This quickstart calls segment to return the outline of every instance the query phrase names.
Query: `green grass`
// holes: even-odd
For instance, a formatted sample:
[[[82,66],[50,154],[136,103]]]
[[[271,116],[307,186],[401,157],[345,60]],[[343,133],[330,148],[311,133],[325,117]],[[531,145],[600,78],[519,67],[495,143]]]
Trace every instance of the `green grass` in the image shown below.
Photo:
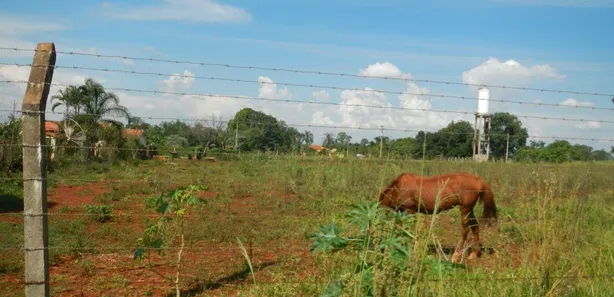
[[[428,278],[459,279],[455,281],[422,280],[412,286],[413,296],[610,296],[612,278],[596,276],[614,273],[614,186],[611,176],[614,163],[534,164],[517,164],[428,161],[379,162],[363,160],[348,160],[333,163],[313,158],[303,161],[291,157],[242,154],[242,160],[212,163],[178,160],[165,162],[153,161],[131,164],[76,166],[50,176],[52,187],[61,184],[81,185],[106,179],[110,191],[97,197],[94,202],[114,208],[112,220],[94,221],[88,218],[84,207],[74,209],[64,216],[50,216],[51,260],[62,265],[74,265],[79,278],[93,280],[87,286],[87,291],[94,292],[125,288],[131,279],[142,277],[132,272],[93,277],[90,268],[78,270],[76,264],[60,262],[61,256],[68,255],[87,260],[89,256],[110,254],[131,256],[145,221],[143,203],[145,197],[164,193],[180,185],[196,185],[208,187],[202,197],[206,202],[188,214],[189,226],[185,240],[188,245],[185,284],[197,282],[192,296],[208,296],[208,288],[221,286],[220,294],[240,291],[243,296],[319,296],[333,279],[353,272],[352,254],[346,251],[338,254],[305,253],[313,243],[306,239],[330,221],[347,227],[341,216],[352,204],[375,199],[380,188],[391,179],[402,172],[437,174],[454,171],[465,171],[481,175],[493,186],[500,220],[497,228],[479,228],[483,246],[495,251],[493,255],[486,253],[467,269],[453,269],[442,274],[429,272]],[[454,247],[460,236],[459,211],[455,209],[436,216],[432,231],[428,227],[432,216],[419,215],[414,231],[418,236],[414,257],[415,263],[435,261],[441,257],[425,250],[426,244],[439,243],[445,247]],[[4,234],[0,239],[0,246],[22,246],[23,226],[0,222]],[[7,274],[22,273],[23,253],[12,253],[0,260],[0,272]],[[255,285],[237,242],[237,237],[253,254],[250,259],[256,272]],[[128,267],[138,265],[128,260],[123,260],[113,266]],[[174,258],[173,250],[156,263]],[[70,285],[60,283],[57,290],[71,290]],[[160,291],[153,285],[140,291]],[[266,262],[275,262],[263,268],[258,268]],[[223,279],[233,274],[237,277],[233,280]],[[479,218],[482,209],[480,204],[476,211]],[[122,281],[113,285],[113,279]]]

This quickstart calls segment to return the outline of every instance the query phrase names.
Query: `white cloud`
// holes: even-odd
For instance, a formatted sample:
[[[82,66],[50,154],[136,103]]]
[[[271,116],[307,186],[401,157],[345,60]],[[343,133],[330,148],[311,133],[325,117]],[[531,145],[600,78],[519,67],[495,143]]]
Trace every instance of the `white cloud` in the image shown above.
[[[393,107],[388,101],[385,94],[367,87],[362,90],[342,90],[340,97],[340,105],[337,111],[341,118],[340,124],[345,126],[356,127],[364,127],[369,128],[383,126],[391,128],[396,127],[392,112],[391,114],[388,108],[374,108],[371,106]],[[358,105],[369,105],[369,107],[365,106],[355,106]]]
[[[91,77],[100,83],[104,83],[105,79],[98,77],[87,76],[82,73],[67,69],[55,69],[53,76],[53,86],[51,86],[47,102],[48,109],[50,112],[51,104],[51,97],[56,94],[59,90],[64,89],[66,85],[82,85],[87,77]],[[4,83],[0,85],[0,92],[4,95],[0,97],[0,104],[8,104],[14,101],[21,102],[25,93],[26,87],[26,83]],[[5,66],[0,66],[0,80],[21,81],[27,81],[30,73],[30,67],[23,67],[12,65]],[[56,112],[61,112],[61,110],[56,110]]]
[[[577,128],[584,130],[593,129],[597,129],[601,128],[601,126],[600,122],[592,121],[586,121],[588,122],[583,122],[580,124],[576,125]]]
[[[168,79],[162,80],[165,85],[165,92],[181,92],[189,89],[192,85],[195,79],[195,74],[186,69],[183,74],[183,76],[178,73],[173,73]]]
[[[318,101],[327,102],[328,102],[330,98],[330,94],[324,90],[320,90],[312,93],[312,96],[318,100]]]
[[[213,22],[217,23],[222,22],[248,22],[252,20],[252,15],[244,9],[235,6],[224,4],[211,0],[164,0],[162,4],[157,5],[153,4],[129,7],[114,7],[108,3],[104,7],[112,17],[125,20],[144,21],[150,20],[155,21],[170,21]]]
[[[292,97],[292,95],[286,87],[280,90],[277,90],[277,84],[275,84],[271,78],[263,76],[259,76],[258,81],[260,85],[259,91],[258,98],[273,99],[283,100],[284,99],[288,99]]]
[[[335,123],[329,116],[325,116],[323,111],[319,111],[312,113],[312,118],[311,122],[312,124],[317,125],[330,126],[335,125]]]
[[[247,107],[253,107],[254,105],[250,100],[238,99],[233,96],[193,96],[189,95],[187,96],[182,96],[179,100],[179,105],[186,110],[186,112],[189,116],[197,118],[208,118],[213,115],[218,118],[222,118],[228,120],[234,116],[240,109]]]
[[[389,78],[399,78],[408,79],[412,78],[411,74],[407,73],[403,73],[398,67],[391,63],[387,62],[381,63],[378,62],[373,64],[369,65],[364,69],[360,69],[359,75],[364,76],[384,77]]]
[[[607,113],[585,109],[568,108],[571,107],[589,107],[597,106],[592,102],[584,101],[574,98],[561,98],[554,94],[543,92],[536,97],[535,92],[497,88],[490,88],[491,99],[529,102],[544,105],[515,104],[495,101],[491,101],[489,109],[493,112],[508,112],[517,116],[522,123],[527,129],[531,140],[541,140],[547,143],[551,142],[553,137],[560,139],[568,139],[573,143],[583,143],[594,146],[599,145],[593,142],[581,140],[574,140],[569,138],[604,138],[599,134],[605,131],[603,123],[594,120],[598,118],[607,118]],[[502,61],[492,58],[477,66],[462,73],[463,83],[497,85],[539,88],[549,82],[565,78],[556,68],[547,64],[531,65],[524,65],[512,60]],[[472,97],[477,97],[477,87],[468,88]],[[588,119],[592,120],[587,122],[567,121],[562,119]],[[477,107],[477,99],[473,106]]]
[[[121,59],[123,64],[127,66],[134,66],[135,64],[134,60],[128,59]]]
[[[290,121],[297,124],[296,111],[300,110],[301,106],[294,104],[273,104],[269,101],[263,101],[251,100],[249,96],[241,95],[212,95],[208,96],[190,95],[180,95],[166,94],[162,96],[149,97],[145,96],[135,96],[129,93],[116,93],[121,99],[122,104],[129,108],[137,115],[147,114],[152,117],[178,117],[209,120],[213,117],[227,121],[243,108],[249,107],[273,115],[278,118],[287,120],[287,116],[293,116]],[[260,83],[257,97],[271,99],[285,99],[293,96],[286,88],[278,90],[277,85],[268,77],[261,76],[257,79]],[[183,76],[176,74],[163,81],[166,88],[176,90],[185,89],[192,84],[194,75],[186,69]]]
[[[401,108],[395,108],[396,106],[385,93],[368,87],[356,90],[343,90],[340,95],[339,105],[324,107],[319,106],[313,109],[310,124],[317,125],[340,126],[358,128],[379,129],[381,125],[385,129],[430,130],[440,129],[452,120],[465,120],[466,116],[433,112],[431,102],[426,98],[431,91],[412,82],[408,82],[404,93],[397,97]],[[404,73],[396,66],[392,64],[376,64],[370,65],[361,71],[361,74],[395,77],[409,77],[409,73]],[[393,137],[403,137],[414,136],[412,132],[403,132],[385,131],[386,135]],[[351,132],[356,140],[362,135],[370,138],[375,136],[378,131]],[[313,92],[314,97],[319,92]]]
[[[529,83],[539,79],[543,79],[564,78],[565,76],[558,73],[555,68],[547,64],[542,64],[529,67],[522,65],[514,60],[508,60],[504,62],[500,61],[496,58],[491,58],[481,64],[467,71],[463,72],[462,77],[464,83],[486,85],[519,85]]]
[[[512,86],[517,87],[528,86],[549,80],[562,79],[565,75],[560,74],[558,70],[547,64],[540,64],[531,66],[521,64],[515,60],[511,59],[505,61],[501,61],[496,58],[490,58],[477,66],[463,72],[461,76],[463,83],[474,84],[467,89],[469,97],[477,98],[478,94],[478,85],[483,85]],[[516,101],[523,101],[537,103],[545,103],[544,98],[539,99],[528,97],[526,93],[520,90],[503,88],[489,87],[491,101],[489,105],[490,112],[510,112],[517,115],[526,114],[526,110],[535,110],[539,105],[529,105],[521,106],[517,104],[506,103],[505,100]],[[537,123],[531,127],[537,133],[544,131]],[[472,104],[472,109],[477,110],[478,104],[476,99]],[[526,119],[521,119],[524,123]]]
[[[247,107],[257,108],[253,101],[235,98],[235,96],[216,95],[208,96],[187,95],[179,96],[175,95],[167,96],[158,96],[154,97],[134,95],[133,93],[125,92],[118,92],[121,104],[129,108],[134,115],[141,116],[144,120],[154,122],[168,121],[168,118],[179,118],[199,120],[212,120],[212,119],[228,121],[241,109]],[[244,96],[236,96],[242,98],[248,98]],[[163,120],[155,118],[167,118]]]
[[[427,88],[423,88],[414,83],[409,82],[407,88],[405,92],[399,96],[399,100],[402,107],[406,108],[415,109],[431,109],[431,104],[429,100],[426,100],[415,94],[424,94],[426,95],[430,93],[430,90]],[[420,113],[423,111],[412,111],[415,112]]]
[[[569,98],[565,100],[560,102],[559,105],[565,106],[576,107],[590,107],[594,106],[594,104],[590,102],[586,101],[580,101],[576,99],[572,98]]]

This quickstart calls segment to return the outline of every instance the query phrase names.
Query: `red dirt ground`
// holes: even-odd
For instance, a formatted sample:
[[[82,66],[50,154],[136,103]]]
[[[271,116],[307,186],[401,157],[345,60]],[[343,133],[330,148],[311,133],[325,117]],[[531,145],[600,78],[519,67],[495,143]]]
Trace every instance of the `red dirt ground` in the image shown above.
[[[111,190],[104,182],[98,182],[85,185],[77,186],[61,185],[48,191],[48,206],[49,212],[56,212],[63,207],[80,207],[85,204],[97,204],[95,198]],[[0,217],[0,220],[13,223],[22,224],[23,222],[22,211],[8,212],[16,215],[14,216],[4,215]]]
[[[176,256],[172,250],[166,257],[160,257],[152,252],[152,261],[155,265],[152,270],[132,259],[130,253],[90,255],[86,254],[80,258],[66,257],[50,268],[50,275],[55,296],[123,296],[131,294],[154,296],[163,296],[175,287],[171,281],[165,281],[161,274],[174,279],[174,263]],[[244,259],[237,244],[217,244],[213,246],[201,244],[202,249],[195,249],[194,243],[184,252],[183,271],[182,279],[191,279],[210,280],[212,289],[198,289],[198,284],[181,283],[183,287],[205,292],[210,296],[236,294],[239,286],[250,286],[252,277],[249,274],[234,278],[230,277],[244,269]],[[255,273],[258,283],[275,281],[267,270],[283,258],[293,257],[297,259],[292,270],[303,280],[318,270],[309,254],[307,241],[283,242],[283,249],[262,249],[254,248],[251,252],[252,263],[255,267],[264,266]],[[49,191],[50,212],[56,212],[63,207],[75,207],[74,211],[84,204],[97,204],[94,198],[112,190],[102,182],[79,186],[67,186],[63,185]],[[257,204],[257,199],[251,195],[233,199],[228,205],[235,214],[250,214],[269,215],[271,211]],[[442,217],[438,224],[445,232],[443,246],[453,248],[459,238],[461,225],[448,218]],[[135,228],[142,230],[143,226],[139,220],[135,220],[128,227],[123,220],[120,222],[109,222],[112,229]],[[496,255],[485,255],[469,264],[484,266],[496,265]],[[16,284],[22,281],[22,275],[11,274],[3,277],[3,282]],[[119,212],[141,211],[142,204],[130,204]],[[217,196],[214,191],[203,191],[197,197],[211,200]],[[12,291],[5,291],[0,285],[0,290],[9,295],[23,291],[23,286],[19,285]],[[298,199],[294,194],[277,195],[287,202]],[[493,235],[484,235],[492,232],[481,229],[482,241]],[[518,259],[518,264],[525,260]]]
[[[152,263],[156,263],[152,270],[132,259],[130,253],[117,253],[93,255],[87,254],[79,258],[65,256],[56,264],[50,267],[51,286],[54,296],[125,296],[131,294],[154,296],[165,296],[170,290],[174,290],[174,282],[165,280],[161,275],[174,279],[176,254],[172,250],[167,256],[161,257],[152,252]],[[238,286],[251,285],[251,275],[242,274],[238,277],[233,275],[244,270],[244,258],[237,244],[218,244],[212,247],[210,243],[205,245],[201,243],[202,249],[195,249],[193,244],[183,252],[183,259],[182,279],[193,279],[197,275],[202,283],[181,283],[181,287],[205,292],[210,296],[236,294]],[[281,258],[296,257],[300,266],[295,269],[304,280],[316,269],[311,259],[306,242],[285,242],[282,250],[254,248],[250,252],[252,264],[256,270],[256,278],[259,283],[274,281],[267,272],[269,265],[276,265]],[[56,213],[64,207],[68,207],[70,213],[83,212],[79,207],[85,204],[98,204],[94,198],[112,190],[104,183],[99,182],[80,186],[61,185],[49,191],[50,213]],[[269,211],[257,205],[257,199],[249,194],[244,197],[231,199],[230,206],[235,214],[255,213],[264,216]],[[22,276],[15,274],[4,275],[0,290],[8,296],[23,292]],[[128,227],[123,219],[118,222],[107,222],[112,229],[129,228],[143,229],[140,220],[135,220]],[[130,204],[128,209],[119,210],[116,214],[143,209],[141,204]],[[216,192],[204,191],[197,194],[200,198],[211,199],[216,197]],[[202,280],[209,280],[210,289],[203,289]],[[283,199],[289,201],[296,198],[292,195],[285,195]],[[93,222],[87,229],[92,231],[98,226]],[[2,287],[13,283],[12,290]]]
[[[6,222],[16,224],[23,224],[23,218],[21,214],[21,212],[5,212],[7,213],[2,213],[2,216],[0,216],[0,221],[2,222]]]
[[[49,208],[56,210],[64,206],[67,207],[80,207],[85,204],[97,204],[95,198],[111,190],[104,182],[96,182],[85,185],[77,186],[61,185],[55,188],[49,190],[48,195]]]

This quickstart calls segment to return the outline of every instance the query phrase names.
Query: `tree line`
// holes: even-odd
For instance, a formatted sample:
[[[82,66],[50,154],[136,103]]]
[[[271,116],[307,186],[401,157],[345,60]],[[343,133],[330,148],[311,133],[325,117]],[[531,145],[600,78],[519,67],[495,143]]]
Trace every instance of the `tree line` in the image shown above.
[[[77,156],[87,159],[96,159],[92,148],[102,141],[106,146],[117,149],[112,157],[116,159],[125,159],[137,157],[130,150],[152,146],[160,148],[163,154],[167,150],[178,150],[188,152],[203,150],[211,152],[239,150],[243,152],[270,151],[288,153],[313,152],[308,148],[315,143],[314,134],[310,131],[300,131],[271,115],[249,108],[240,109],[228,122],[217,118],[195,120],[190,123],[177,120],[151,124],[131,115],[130,111],[120,104],[120,97],[106,89],[99,83],[88,77],[82,85],[66,87],[51,97],[52,111],[64,106],[64,118],[70,118],[82,127],[86,135],[85,150],[75,149],[65,149],[60,156]],[[372,139],[362,138],[358,141],[346,132],[325,133],[321,144],[328,149],[337,149],[337,153],[359,154],[377,156],[383,150],[384,157],[421,159],[454,158],[467,158],[472,156],[473,127],[468,121],[453,121],[436,132],[420,131],[415,135],[393,139],[386,136],[377,136]],[[491,119],[490,140],[491,156],[495,159],[503,159],[507,151],[511,160],[523,162],[553,162],[611,160],[613,151],[595,150],[589,146],[558,140],[547,145],[541,141],[527,143],[528,131],[515,115],[505,112],[493,114]],[[8,122],[0,123],[0,165],[11,170],[20,167],[21,149],[8,149],[20,143],[20,119],[10,116]],[[141,129],[146,143],[128,137],[121,131],[126,128]],[[61,146],[66,144],[60,135],[56,144]]]

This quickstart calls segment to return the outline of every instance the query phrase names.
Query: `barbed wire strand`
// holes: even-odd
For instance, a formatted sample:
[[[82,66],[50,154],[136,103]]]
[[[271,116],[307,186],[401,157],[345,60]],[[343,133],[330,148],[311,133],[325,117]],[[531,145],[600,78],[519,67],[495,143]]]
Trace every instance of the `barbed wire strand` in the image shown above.
[[[557,279],[587,279],[614,278],[614,274],[594,274],[590,275],[556,275],[522,276],[500,277],[495,276],[471,278],[472,277],[446,278],[433,278],[421,279],[421,281],[428,282],[485,282],[508,281],[519,281],[523,280],[527,281],[532,280]],[[258,283],[271,284],[304,284],[325,285],[330,281],[326,279],[321,281],[289,281],[285,280],[277,281],[258,280]],[[164,281],[146,280],[125,280],[105,279],[105,283],[120,283],[124,284],[129,283],[164,284],[172,283],[171,280]],[[70,281],[49,281],[50,284],[58,283],[59,284],[77,284],[81,283],[88,284],[92,281],[86,280],[72,280]],[[25,282],[21,280],[17,281],[10,281],[0,282],[0,284],[25,284]],[[142,269],[147,269],[143,267]]]
[[[56,250],[93,251],[123,251],[140,249],[150,251],[175,251],[180,250],[204,252],[211,250],[215,253],[219,250],[236,251],[241,251],[240,246],[226,242],[219,242],[218,246],[209,244],[205,246],[201,245],[178,247],[169,246],[157,247],[122,246],[86,247],[58,246],[50,245],[39,249]],[[290,246],[286,243],[280,242],[277,244],[269,244],[255,243],[248,238],[243,240],[247,242],[251,250],[264,251],[283,251],[306,252],[312,252],[311,247],[312,242],[309,242],[304,245],[300,245]],[[28,250],[22,246],[0,246],[0,250],[9,251],[24,251]],[[610,247],[606,248],[600,247],[600,251],[605,252],[614,252],[614,248]],[[510,252],[513,254],[523,253],[515,248],[511,248]],[[495,248],[492,246],[482,244],[482,248],[486,250]],[[362,250],[362,247],[355,247],[356,250]]]
[[[303,84],[295,83],[262,81],[206,76],[190,75],[192,76],[179,76],[186,78],[203,79],[207,80],[222,81],[244,83],[254,83],[287,86],[338,90],[365,91],[365,89],[344,87],[325,85]],[[165,77],[168,76],[176,76],[175,74],[167,73],[146,72],[131,70],[74,66],[70,66],[54,65],[54,68],[59,69],[86,70],[90,71],[116,73],[120,73],[138,75],[145,75]],[[602,107],[583,105],[573,105],[525,101],[496,99],[489,98],[488,101],[525,105],[548,106],[563,108],[578,108],[596,110],[605,110],[614,111],[614,108]],[[440,94],[422,93],[418,93],[403,91],[393,91],[381,89],[371,89],[367,92],[401,95],[423,96],[430,98],[436,98],[445,99],[443,98],[477,101],[479,97]],[[0,65],[7,65],[21,67],[49,67],[49,65],[33,64],[6,63],[0,62]]]
[[[94,184],[107,183],[115,183],[122,182],[127,185],[138,185],[142,183],[149,182],[144,178],[128,182],[123,180],[107,179],[68,178],[62,177],[36,178],[10,177],[0,177],[0,181],[18,181],[45,180],[49,182],[53,182],[60,183],[60,186],[69,186],[73,187],[86,186]],[[173,181],[164,181],[158,180],[150,182],[161,186],[170,185],[176,185],[176,187],[181,187],[179,183],[198,183],[199,177],[194,177],[192,178],[173,178]],[[49,215],[63,216],[76,215],[89,215],[87,214],[54,213],[49,213]],[[493,186],[494,192],[498,194],[504,194],[506,193],[500,193],[499,185]],[[480,190],[458,190],[461,192],[480,192]],[[602,173],[611,172],[610,168],[604,168]],[[117,215],[134,216],[134,214],[129,214],[119,213]],[[133,193],[130,195],[143,195],[148,193]],[[579,193],[585,193],[583,194],[592,193],[589,191],[579,191]],[[9,213],[0,213],[0,216],[9,215]],[[72,183],[88,183],[83,185]],[[120,189],[108,188],[114,191]],[[310,195],[307,193],[301,193],[304,194]],[[500,186],[504,188],[506,186]]]
[[[242,122],[243,124],[267,127],[280,127],[284,126],[296,128],[310,128],[333,129],[343,129],[363,131],[379,131],[404,132],[412,132],[437,133],[449,135],[473,135],[475,132],[464,132],[444,131],[432,129],[418,129],[388,128],[382,126],[378,127],[363,127],[357,126],[335,125],[305,124],[287,123],[283,121],[276,123],[252,121]],[[157,120],[176,120],[198,122],[225,124],[229,124],[231,120],[215,120],[190,118],[170,117],[136,116],[142,119]],[[613,142],[614,138],[598,138],[576,137],[554,136],[548,136],[528,135],[527,138],[562,140],[574,140],[597,141],[602,141]],[[545,120],[553,119],[557,120],[572,121],[589,122],[614,123],[614,121],[574,119],[538,117]],[[25,113],[20,110],[1,109],[0,112],[13,113]],[[506,133],[491,133],[487,135],[494,136],[507,137]],[[61,115],[64,113],[46,112],[34,112],[41,114]],[[104,117],[115,118],[123,118],[120,116],[110,115]],[[94,114],[76,114],[82,116],[98,116]],[[509,137],[521,137],[513,134]],[[27,113],[34,113],[28,110]],[[58,123],[64,120],[57,120]]]
[[[533,277],[515,277],[495,278],[491,277],[487,278],[477,278],[473,279],[467,278],[456,278],[442,279],[442,278],[427,280],[428,281],[480,281],[513,280],[522,280],[520,279],[528,280],[530,279],[541,280],[545,278],[544,276],[537,276]],[[570,276],[566,275],[562,276],[553,276],[549,278],[559,279],[570,278],[576,279],[585,278],[614,278],[614,274],[598,274],[594,275],[578,275]],[[160,282],[149,280],[145,280],[141,281],[136,281],[142,283],[152,283],[168,284],[168,281]],[[108,247],[105,249],[122,250],[127,249],[129,248],[114,247]],[[533,90],[547,91],[570,92],[570,91],[538,89]],[[585,95],[599,95],[612,96],[608,94],[588,93]],[[46,247],[49,249],[67,249],[64,247]],[[127,282],[124,280],[111,280],[111,282],[120,282],[125,284]],[[269,70],[286,71],[290,70],[282,69],[270,68]],[[228,67],[237,67],[239,66],[219,64],[217,65]],[[569,120],[573,120],[575,119],[554,118],[550,119]],[[438,81],[418,80],[413,80],[415,81],[434,82]],[[205,249],[203,248],[189,247],[186,249]],[[176,93],[185,96],[191,94],[180,93]],[[300,281],[302,282],[296,282],[301,284],[310,282]],[[499,87],[508,88],[515,88],[513,87],[498,86]],[[328,74],[326,73],[318,72],[315,74]],[[133,89],[122,89],[120,90],[128,91]],[[335,75],[349,76],[350,75],[339,74]],[[455,83],[449,82],[444,82],[447,84],[453,84]],[[528,88],[519,88],[525,90],[531,90]],[[303,101],[297,101],[303,103],[307,103],[309,102]],[[424,110],[422,111],[432,112],[432,110]],[[311,282],[317,285],[322,283]],[[103,57],[100,55],[92,55],[98,57]],[[383,108],[381,107],[373,106],[373,108]],[[453,111],[441,111],[444,112],[448,112],[452,113]],[[133,250],[134,248],[133,246],[128,249]],[[300,251],[306,251],[306,249],[300,249]],[[134,281],[128,281],[128,283],[134,283]],[[279,101],[279,99],[273,99],[271,100]],[[145,90],[134,90],[137,91],[147,91]],[[572,93],[581,94],[578,92],[574,92]],[[251,69],[255,68],[250,66],[249,68]],[[161,92],[153,91],[155,93],[159,93]],[[291,282],[284,282],[282,283],[293,283]],[[593,122],[601,122],[599,121],[590,121]],[[10,282],[1,282],[4,283],[12,283]],[[111,55],[106,57],[111,58]],[[292,71],[297,73],[297,70]],[[322,86],[314,86],[317,87],[324,87]],[[280,283],[278,282],[270,282],[273,283]],[[277,83],[281,85],[284,83]],[[609,108],[607,110],[614,110]],[[469,84],[462,84],[465,85],[471,85]],[[114,58],[120,58],[119,56]],[[203,64],[202,62],[197,64]],[[375,76],[370,78],[376,78]],[[379,90],[375,90],[376,93]],[[227,95],[222,97],[228,97]],[[211,250],[211,247],[207,248]],[[84,283],[90,283],[88,281]],[[490,86],[493,87],[497,87],[497,86]],[[380,129],[374,129],[377,130],[382,130]],[[428,96],[426,95],[422,94],[424,96]],[[24,284],[26,282],[21,282]],[[168,286],[171,288],[173,286]],[[108,89],[112,90],[111,88]]]
[[[219,152],[209,156],[218,157],[222,155],[232,156],[232,159],[224,160],[219,160],[215,159],[215,162],[230,162],[239,160],[256,161],[266,163],[278,161],[287,161],[289,157],[299,161],[307,161],[307,163],[302,163],[302,166],[308,167],[312,166],[317,167],[324,165],[330,164],[328,157],[324,155],[305,156],[305,159],[299,155],[285,155],[280,158],[273,156],[272,159],[263,160],[251,158],[259,155],[256,153],[245,152],[241,153]],[[591,162],[585,164],[581,164],[583,167],[575,166],[563,167],[559,164],[548,164],[534,163],[533,166],[542,169],[562,169],[575,170],[584,169],[586,173],[610,172],[609,164],[603,164]],[[346,159],[353,162],[370,163],[409,163],[422,162],[422,159],[408,158],[391,158],[379,159],[371,157],[372,158],[366,158]],[[186,157],[178,157],[174,160],[171,156],[163,155],[155,155],[161,158],[152,157],[151,161],[158,162],[158,161],[165,162],[185,162],[208,163],[208,160],[199,160],[193,157],[192,161]],[[475,165],[475,161],[471,157],[463,158],[451,158],[426,160],[436,162],[458,162],[458,164],[470,163]],[[46,179],[48,181],[56,180],[71,181],[83,181],[90,182],[111,181],[113,180],[86,179],[82,178],[51,177]],[[21,180],[25,178],[20,177],[0,177],[0,180]],[[83,147],[71,146],[66,147],[78,149]],[[134,149],[134,151],[140,151],[144,152],[144,149]],[[321,161],[321,163],[311,163],[314,161]],[[47,145],[42,145],[42,147],[50,147]],[[587,167],[587,165],[592,165],[592,167]],[[506,163],[512,165],[515,163]],[[0,143],[0,147],[4,146]],[[146,162],[148,160],[140,160]],[[185,180],[193,180],[189,178]],[[523,166],[528,165],[523,163]]]
[[[138,93],[157,94],[183,96],[188,96],[206,99],[211,98],[232,99],[254,101],[261,101],[285,103],[321,105],[370,108],[379,109],[401,110],[410,111],[418,111],[428,113],[462,114],[465,115],[475,115],[475,112],[467,111],[423,108],[413,108],[405,107],[362,104],[346,104],[341,102],[309,101],[290,99],[284,99],[263,97],[259,97],[232,95],[206,94],[201,93],[179,92],[161,91],[142,89],[138,89],[114,87],[105,87],[106,90],[131,92]],[[585,119],[573,118],[553,117],[526,115],[516,115],[516,117],[543,120],[555,120],[590,123],[614,123],[614,120]],[[26,81],[6,80],[1,80],[0,83],[13,83],[30,84]],[[41,83],[56,86],[67,87],[70,85],[51,83]]]
[[[265,217],[269,218],[272,214],[238,214],[231,211],[221,212],[195,214],[186,214],[181,216],[184,218],[194,219],[207,218],[236,219],[248,219]],[[497,223],[509,223],[513,224],[522,223],[563,222],[569,222],[569,218],[537,217],[533,217],[517,218],[507,215],[497,218]],[[119,212],[114,211],[107,216],[111,219],[107,221],[117,223],[119,218],[120,221],[144,218],[159,218],[161,215],[154,213],[146,213],[125,211]],[[36,214],[36,216],[46,216],[52,218],[60,218],[64,217],[69,218],[81,217],[86,218],[95,218],[103,216],[97,213],[89,213],[85,212],[85,204],[80,206],[83,212],[70,212],[59,210],[56,212],[51,212]],[[442,211],[437,213],[437,217],[425,217],[426,221],[430,221],[451,220],[454,224],[461,219],[449,217],[449,212]],[[281,210],[282,213],[274,213],[275,217],[280,218],[290,218],[304,220],[305,213],[296,213],[288,214],[282,212],[291,212],[289,210]],[[0,214],[0,218],[4,217],[20,219],[24,217],[30,217],[34,215],[21,212],[5,212]],[[311,218],[326,219],[328,216],[309,214]],[[254,208],[253,211],[270,211],[275,212],[275,210],[267,209],[258,209]],[[96,202],[90,205],[109,206],[109,205]],[[74,211],[77,206],[65,205]],[[480,217],[475,219],[479,221],[483,221]],[[576,217],[573,223],[577,222],[578,218]],[[57,196],[61,199],[61,194]],[[344,216],[340,214],[336,216]],[[292,210],[293,213],[297,210]]]
[[[592,92],[588,92],[554,89],[511,86],[488,84],[465,83],[463,82],[419,79],[404,77],[378,76],[322,71],[268,67],[248,65],[239,65],[220,63],[204,62],[200,62],[184,60],[176,60],[130,56],[114,55],[108,55],[67,51],[56,51],[56,54],[63,55],[83,56],[101,58],[117,59],[141,61],[156,62],[175,64],[185,64],[203,66],[219,67],[254,70],[259,70],[285,72],[306,74],[336,76],[362,78],[372,79],[395,80],[407,82],[415,82],[430,83],[450,85],[458,85],[479,87],[496,88],[527,91],[551,92],[556,93],[564,93],[580,95],[603,96],[614,97],[614,94]],[[35,52],[39,50],[35,49],[29,49],[13,47],[0,47],[0,50],[9,51],[20,51]]]

